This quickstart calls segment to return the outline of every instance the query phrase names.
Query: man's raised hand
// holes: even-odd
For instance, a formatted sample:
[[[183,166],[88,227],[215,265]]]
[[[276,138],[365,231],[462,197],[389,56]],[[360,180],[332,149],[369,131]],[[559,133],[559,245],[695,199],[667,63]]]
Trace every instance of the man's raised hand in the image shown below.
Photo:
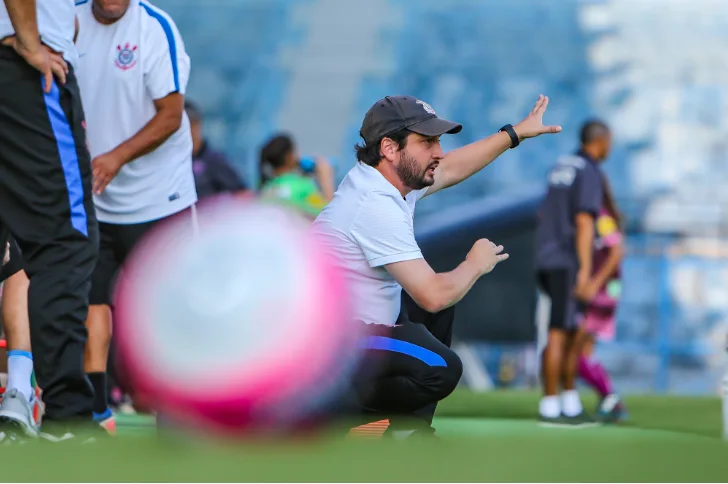
[[[513,127],[521,141],[525,139],[536,137],[545,134],[554,134],[562,131],[562,127],[557,125],[547,126],[543,125],[543,117],[549,102],[549,98],[543,95],[539,95],[539,98],[533,109],[526,118],[515,126]]]

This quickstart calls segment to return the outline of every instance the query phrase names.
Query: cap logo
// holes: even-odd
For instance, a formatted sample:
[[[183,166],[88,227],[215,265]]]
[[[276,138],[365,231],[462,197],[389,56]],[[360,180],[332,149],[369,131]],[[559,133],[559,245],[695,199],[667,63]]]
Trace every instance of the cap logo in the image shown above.
[[[430,114],[433,115],[437,115],[435,110],[427,103],[423,101],[417,99],[416,103],[422,105],[425,111]]]

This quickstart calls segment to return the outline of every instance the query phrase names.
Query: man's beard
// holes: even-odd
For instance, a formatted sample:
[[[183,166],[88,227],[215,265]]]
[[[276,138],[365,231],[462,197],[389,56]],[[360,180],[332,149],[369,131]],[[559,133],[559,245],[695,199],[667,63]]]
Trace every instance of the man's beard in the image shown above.
[[[434,179],[427,179],[427,172],[433,164],[427,166],[426,168],[422,169],[414,158],[407,155],[406,151],[402,151],[399,165],[398,165],[396,170],[399,177],[404,184],[406,186],[414,190],[419,190],[430,186],[434,183]]]

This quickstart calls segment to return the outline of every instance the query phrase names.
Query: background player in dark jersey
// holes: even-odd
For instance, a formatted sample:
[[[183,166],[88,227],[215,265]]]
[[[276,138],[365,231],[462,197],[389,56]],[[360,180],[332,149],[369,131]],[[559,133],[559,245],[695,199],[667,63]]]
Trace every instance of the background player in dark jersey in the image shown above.
[[[539,406],[540,421],[549,425],[591,425],[595,422],[585,414],[575,384],[579,351],[573,340],[583,311],[584,292],[591,278],[595,222],[603,205],[603,175],[599,166],[608,156],[611,145],[611,135],[607,125],[600,121],[589,121],[583,126],[580,136],[581,147],[576,154],[561,157],[549,175],[548,193],[540,209],[537,233],[536,263],[538,284],[551,300],[551,309],[547,343],[542,359],[543,397]],[[560,383],[563,391],[559,396]]]

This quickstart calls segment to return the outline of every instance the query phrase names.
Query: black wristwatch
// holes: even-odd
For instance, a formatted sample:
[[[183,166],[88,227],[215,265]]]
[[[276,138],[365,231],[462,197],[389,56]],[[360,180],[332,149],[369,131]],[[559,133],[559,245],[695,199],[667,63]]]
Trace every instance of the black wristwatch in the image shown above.
[[[511,149],[515,148],[519,146],[520,142],[519,138],[512,125],[511,124],[507,124],[500,129],[499,132],[506,132],[509,136],[511,140]]]

